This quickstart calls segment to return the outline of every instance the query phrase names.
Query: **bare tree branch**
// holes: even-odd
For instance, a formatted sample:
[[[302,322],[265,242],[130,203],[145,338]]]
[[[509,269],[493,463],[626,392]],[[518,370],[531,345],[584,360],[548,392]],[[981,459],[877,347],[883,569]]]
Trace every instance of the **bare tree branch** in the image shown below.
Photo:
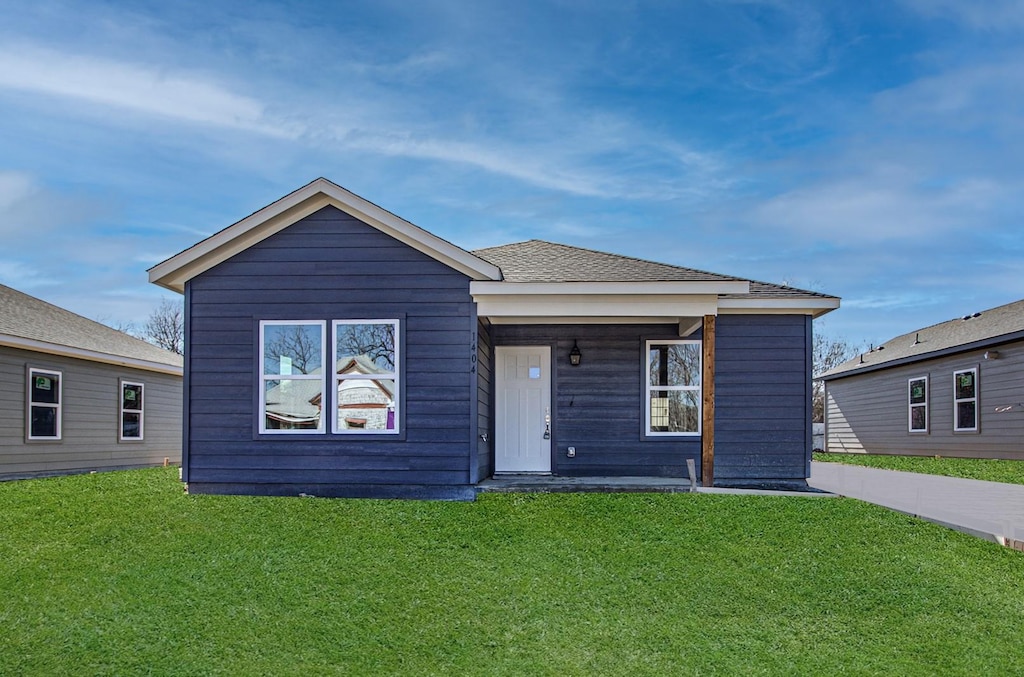
[[[289,330],[280,332],[266,347],[266,355],[290,357],[292,369],[301,374],[309,374],[321,366],[321,350],[318,332],[314,335],[307,331],[309,325],[292,325]]]
[[[815,377],[827,372],[852,358],[864,349],[862,344],[854,344],[843,338],[833,338],[821,333],[815,333],[813,339],[813,372]],[[824,382],[814,380],[812,390],[812,422],[819,423],[824,422]]]
[[[353,357],[365,355],[383,371],[394,371],[395,343],[394,326],[390,324],[354,324],[342,326],[338,338],[338,348],[339,356],[347,355]]]
[[[167,298],[163,298],[160,303],[153,311],[140,331],[135,332],[129,331],[140,338],[159,347],[181,355],[184,351],[184,321],[182,304],[173,302]]]

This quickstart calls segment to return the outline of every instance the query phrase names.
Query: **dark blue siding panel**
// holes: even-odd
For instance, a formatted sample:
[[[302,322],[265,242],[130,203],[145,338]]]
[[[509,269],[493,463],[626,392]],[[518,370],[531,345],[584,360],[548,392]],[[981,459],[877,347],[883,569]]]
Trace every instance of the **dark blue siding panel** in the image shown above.
[[[800,481],[806,478],[810,451],[810,407],[808,354],[811,346],[810,319],[802,315],[719,315],[716,324],[716,406],[715,431],[715,484],[769,481]]]
[[[493,351],[489,325],[485,320],[479,320],[478,326],[477,375],[477,414],[478,418],[476,447],[477,461],[477,479],[483,479],[493,475],[493,449],[492,402],[493,372],[491,358]]]
[[[466,276],[332,207],[327,207],[194,278],[189,284],[189,363],[188,478],[190,491],[212,493],[292,494],[302,492],[327,496],[397,496],[451,498],[470,498],[471,420],[473,391],[471,349],[475,319]],[[370,439],[335,435],[258,435],[256,403],[258,383],[258,321],[262,319],[322,320],[397,317],[403,321],[403,435],[397,438],[381,436]]]

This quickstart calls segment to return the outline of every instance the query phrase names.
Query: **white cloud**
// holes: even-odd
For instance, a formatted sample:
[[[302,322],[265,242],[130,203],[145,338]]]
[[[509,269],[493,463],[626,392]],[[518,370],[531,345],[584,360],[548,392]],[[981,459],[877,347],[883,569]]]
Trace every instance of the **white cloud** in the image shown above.
[[[110,206],[101,205],[97,200],[66,192],[58,193],[45,187],[29,174],[12,171],[0,171],[0,234],[8,238],[17,238],[18,245],[26,249],[45,242],[51,237],[50,231],[55,228],[80,224],[108,211]]]
[[[6,259],[0,259],[0,283],[22,291],[40,287],[51,286],[60,284],[60,280],[56,276],[49,274],[21,261]]]
[[[994,31],[1016,31],[1024,26],[1024,4],[1017,0],[903,0],[906,5],[926,16],[953,19],[973,28]]]
[[[302,133],[301,127],[270,118],[265,105],[256,99],[238,94],[198,75],[179,73],[158,67],[120,62],[78,54],[65,53],[24,45],[0,47],[0,88],[39,93],[194,123],[242,130],[280,138],[295,138]]]
[[[36,189],[29,175],[21,172],[7,171],[0,171],[0,215],[14,205],[30,196]]]
[[[939,237],[955,231],[972,229],[977,214],[1020,190],[1022,186],[1003,186],[992,180],[981,178],[950,179],[940,185],[930,184],[931,176],[903,167],[883,167],[853,177],[828,180],[794,189],[769,199],[755,208],[752,215],[754,222],[804,238],[829,241],[834,244],[861,244]]]

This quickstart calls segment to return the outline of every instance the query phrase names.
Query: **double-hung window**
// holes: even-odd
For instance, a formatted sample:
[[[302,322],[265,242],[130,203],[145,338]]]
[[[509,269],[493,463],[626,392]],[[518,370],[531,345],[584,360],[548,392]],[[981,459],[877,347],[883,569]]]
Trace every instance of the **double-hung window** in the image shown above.
[[[646,409],[646,434],[653,436],[669,436],[699,435],[701,431],[701,400],[702,350],[700,341],[686,340],[646,341],[645,359],[646,363],[645,393]]]
[[[908,420],[909,432],[928,432],[928,380],[927,376],[912,378],[908,380],[908,401],[909,411]]]
[[[334,352],[333,377],[336,415],[332,419],[332,431],[337,433],[399,434],[399,320],[386,319],[362,320],[334,320],[333,325]]]
[[[143,441],[144,429],[144,401],[143,396],[144,384],[126,381],[121,381],[120,412],[120,425],[119,440],[124,441]]]
[[[27,416],[28,440],[60,440],[62,433],[62,372],[29,368],[28,373],[28,399],[29,403]]]
[[[260,363],[261,367],[259,432],[271,434],[282,433],[324,433],[325,425],[321,412],[326,399],[324,361],[326,342],[326,321],[265,320],[260,322]]]
[[[974,432],[978,430],[977,407],[978,387],[977,378],[977,368],[955,371],[953,375],[954,387],[954,432]]]

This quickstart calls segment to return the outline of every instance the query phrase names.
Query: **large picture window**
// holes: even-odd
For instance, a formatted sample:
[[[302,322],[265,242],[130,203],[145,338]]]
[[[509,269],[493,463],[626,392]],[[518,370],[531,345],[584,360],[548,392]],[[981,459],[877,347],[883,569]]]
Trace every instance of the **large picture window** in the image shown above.
[[[953,372],[954,388],[954,431],[972,432],[978,430],[977,407],[978,389],[977,368]]]
[[[27,423],[29,440],[60,440],[62,433],[62,372],[31,368],[28,371],[28,402]]]
[[[124,441],[143,441],[144,429],[144,384],[125,381],[121,381],[120,394],[120,425],[119,440]]]
[[[399,324],[397,320],[382,320],[336,320],[333,324],[334,364],[334,388],[336,413],[333,418],[332,431],[338,433],[399,433]]]
[[[908,379],[908,404],[909,408],[908,423],[910,432],[928,432],[928,381],[927,376]]]
[[[646,430],[648,435],[699,435],[701,428],[701,396],[702,350],[700,341],[684,340],[647,341],[645,353],[646,369]]]
[[[260,433],[323,433],[325,424],[321,412],[325,391],[324,359],[326,339],[326,321],[272,321],[260,321],[260,361],[262,372],[260,382]]]

